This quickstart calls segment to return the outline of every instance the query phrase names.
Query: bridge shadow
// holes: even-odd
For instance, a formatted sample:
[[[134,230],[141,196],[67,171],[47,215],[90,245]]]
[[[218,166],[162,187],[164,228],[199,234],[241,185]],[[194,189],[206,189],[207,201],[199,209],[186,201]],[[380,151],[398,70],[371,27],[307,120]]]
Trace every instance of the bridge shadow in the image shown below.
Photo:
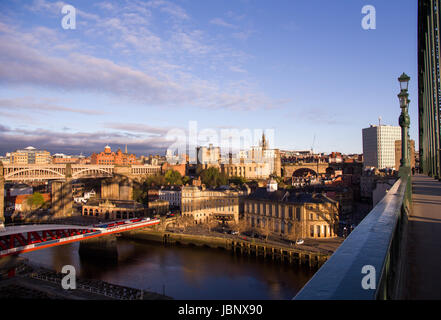
[[[407,247],[406,280],[406,290],[405,299],[419,300],[424,299],[441,299],[441,278],[439,274],[441,263],[441,257],[439,248],[441,241],[441,219],[426,219],[431,221],[409,220],[409,230]]]

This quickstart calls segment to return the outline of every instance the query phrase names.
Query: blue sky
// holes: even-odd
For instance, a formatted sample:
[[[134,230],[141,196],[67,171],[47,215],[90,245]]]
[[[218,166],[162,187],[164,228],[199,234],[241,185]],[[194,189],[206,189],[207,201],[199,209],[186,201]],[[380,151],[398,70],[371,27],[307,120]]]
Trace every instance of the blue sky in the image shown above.
[[[187,129],[190,121],[197,121],[199,130],[230,128],[258,130],[275,129],[274,144],[277,148],[299,150],[310,149],[315,138],[314,151],[327,152],[362,153],[361,129],[377,122],[380,115],[384,124],[397,125],[400,111],[397,96],[399,89],[397,78],[404,71],[411,77],[409,92],[410,96],[411,138],[417,140],[417,1],[407,0],[370,1],[342,0],[327,1],[285,0],[225,0],[77,1],[67,2],[43,0],[27,1],[11,1],[0,2],[0,154],[30,145],[55,152],[76,153],[98,151],[108,144],[115,148],[128,144],[129,151],[139,154],[161,152],[171,144],[164,137],[171,128]],[[63,30],[61,9],[67,3],[76,8],[76,30]],[[361,26],[363,5],[373,5],[376,10],[376,30],[364,30]]]

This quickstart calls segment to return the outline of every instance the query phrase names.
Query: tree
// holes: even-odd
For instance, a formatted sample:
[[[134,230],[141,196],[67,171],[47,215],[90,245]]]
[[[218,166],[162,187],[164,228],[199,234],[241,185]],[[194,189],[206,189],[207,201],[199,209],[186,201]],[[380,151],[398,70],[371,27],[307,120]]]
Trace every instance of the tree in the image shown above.
[[[164,177],[166,182],[171,185],[182,185],[183,183],[181,174],[177,171],[171,169],[166,172]]]
[[[184,228],[182,229],[187,230],[188,227],[194,225],[194,221],[193,217],[189,216],[180,216],[177,220],[177,222],[176,222],[178,226]]]
[[[154,174],[156,175],[148,176],[145,181],[145,182],[148,187],[157,186],[162,186],[166,184],[166,180],[164,176],[165,175],[158,174]]]
[[[226,185],[228,180],[226,175],[225,174],[220,172],[217,168],[211,167],[210,168],[203,170],[200,175],[202,183],[210,187],[217,187],[221,185]]]
[[[139,188],[133,188],[133,200],[137,201],[139,203],[146,205],[148,204],[148,189],[143,187],[141,184]]]
[[[241,234],[246,231],[248,231],[249,227],[245,219],[241,218],[243,219],[239,219],[239,221],[233,224],[232,227],[235,230],[239,232],[239,234]]]
[[[238,176],[234,176],[230,178],[229,179],[229,183],[233,183],[233,184],[241,186],[245,183],[245,179],[242,177]]]
[[[207,229],[208,227],[208,232],[212,232],[210,231],[219,224],[218,220],[214,218],[214,217],[210,215],[208,218],[208,221],[206,223]]]
[[[186,176],[185,175],[182,179],[182,184],[185,185],[189,183],[190,181],[190,177]]]
[[[264,226],[259,228],[262,233],[265,237],[265,241],[268,241],[269,234],[270,236],[272,232],[271,228],[272,226],[271,220],[267,218],[264,217],[262,222]]]
[[[38,192],[36,192],[26,200],[28,205],[31,209],[35,209],[39,208],[43,206],[45,202],[44,198],[42,194]]]

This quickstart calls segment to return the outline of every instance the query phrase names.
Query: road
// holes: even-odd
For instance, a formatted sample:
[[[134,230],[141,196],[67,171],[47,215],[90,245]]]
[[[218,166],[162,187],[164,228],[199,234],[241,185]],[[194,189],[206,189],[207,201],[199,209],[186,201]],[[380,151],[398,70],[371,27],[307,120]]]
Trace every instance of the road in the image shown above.
[[[222,237],[233,239],[238,239],[247,240],[251,242],[258,242],[277,245],[278,246],[284,246],[302,250],[316,252],[320,252],[326,254],[331,254],[336,251],[336,250],[344,240],[343,238],[339,237],[328,239],[305,239],[304,244],[300,245],[296,245],[294,240],[291,246],[290,243],[291,241],[282,239],[274,238],[269,238],[268,240],[260,239],[242,235],[233,235],[220,232],[213,231],[209,232],[206,227],[193,226],[191,227],[187,227],[186,231],[180,233],[199,235]],[[175,229],[168,228],[167,230],[172,232],[179,233],[179,231]]]

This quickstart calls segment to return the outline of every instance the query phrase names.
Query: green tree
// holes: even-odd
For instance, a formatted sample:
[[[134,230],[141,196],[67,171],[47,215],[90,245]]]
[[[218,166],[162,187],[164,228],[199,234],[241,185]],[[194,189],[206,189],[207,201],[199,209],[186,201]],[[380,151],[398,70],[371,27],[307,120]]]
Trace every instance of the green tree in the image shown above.
[[[233,183],[233,184],[241,186],[245,183],[245,179],[242,177],[238,176],[234,176],[230,178],[229,179],[229,183]]]
[[[166,182],[171,185],[182,185],[183,183],[182,177],[180,173],[178,171],[174,170],[168,170],[165,174],[165,176],[164,177]]]
[[[42,194],[38,192],[36,192],[26,200],[28,205],[31,209],[35,209],[39,208],[43,206],[45,202],[44,198]]]
[[[182,184],[185,185],[189,183],[190,181],[190,177],[186,176],[185,175],[182,179]]]
[[[148,204],[148,189],[146,185],[142,184],[133,188],[133,200],[134,200],[139,203],[146,205]]]
[[[211,167],[210,168],[203,170],[200,175],[202,183],[209,187],[216,187],[218,186],[227,184],[228,180],[227,176],[219,171],[217,168]]]
[[[147,183],[148,187],[157,186],[162,186],[166,184],[166,180],[164,176],[165,175],[158,174],[154,174],[156,175],[148,176],[145,182]]]

